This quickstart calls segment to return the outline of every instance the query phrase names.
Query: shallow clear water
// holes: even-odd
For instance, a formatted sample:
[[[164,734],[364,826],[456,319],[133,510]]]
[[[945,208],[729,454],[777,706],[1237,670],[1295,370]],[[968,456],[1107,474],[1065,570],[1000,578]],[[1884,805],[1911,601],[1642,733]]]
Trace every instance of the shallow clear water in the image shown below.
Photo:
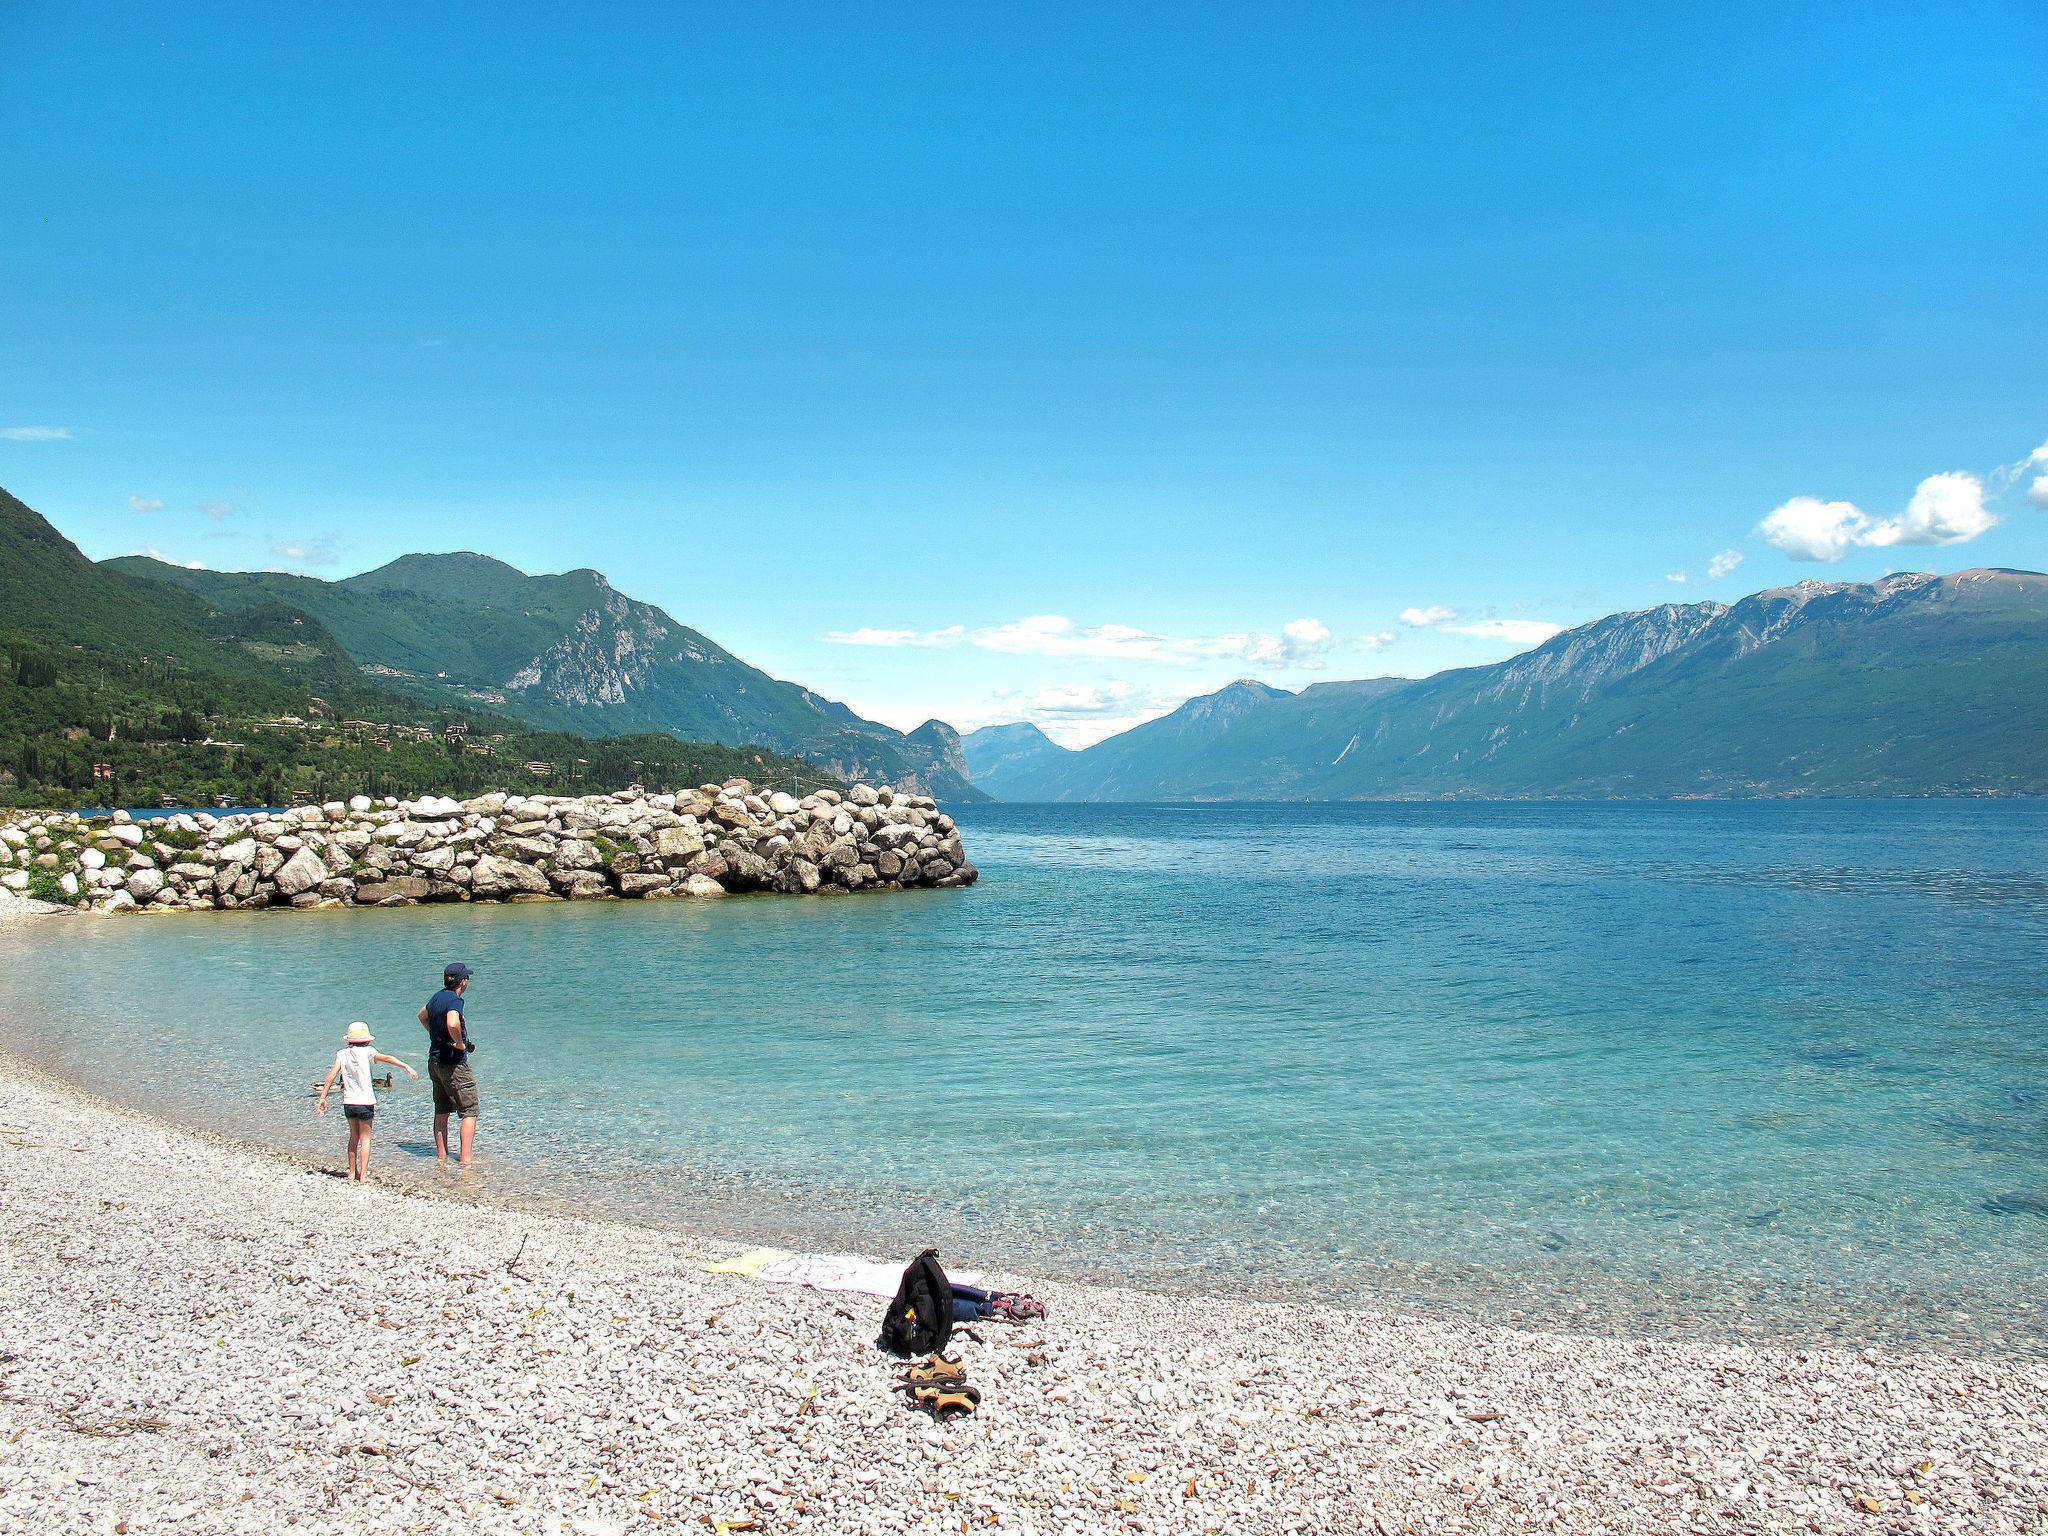
[[[337,1151],[341,1125],[314,1120],[305,1094],[351,1018],[424,1067],[418,1009],[447,959],[471,962],[487,1181],[629,1214],[781,1241],[903,1251],[934,1241],[949,1258],[1172,1288],[1287,1291],[1563,1326],[2048,1352],[2048,805],[1915,803],[1242,807],[977,807],[959,813],[984,882],[968,892],[299,914],[28,925],[0,931],[0,1038],[120,1098],[298,1148]],[[429,1096],[402,1078],[379,1117],[380,1157],[427,1154]]]

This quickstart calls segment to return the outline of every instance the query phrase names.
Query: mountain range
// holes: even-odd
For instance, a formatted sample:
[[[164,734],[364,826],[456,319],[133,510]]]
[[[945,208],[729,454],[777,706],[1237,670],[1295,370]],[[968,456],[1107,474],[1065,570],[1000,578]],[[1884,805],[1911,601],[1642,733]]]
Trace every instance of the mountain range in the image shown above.
[[[654,606],[625,595],[594,569],[533,577],[486,555],[466,553],[407,555],[370,572],[332,582],[288,573],[195,570],[136,555],[103,562],[105,569],[141,583],[183,590],[221,612],[283,607],[316,621],[370,678],[431,706],[488,710],[539,729],[602,737],[654,731],[696,741],[757,745],[802,758],[843,778],[884,782],[954,800],[982,798],[969,782],[956,732],[938,720],[903,734],[794,683],[774,679]]]
[[[976,785],[1002,801],[1157,801],[1497,797],[1575,798],[2048,794],[2048,575],[1985,568],[1947,576],[1902,573],[1864,584],[1807,582],[1757,593],[1736,603],[1669,604],[1592,621],[1499,664],[1430,675],[1318,684],[1294,693],[1245,679],[1081,751],[1063,749],[1030,725],[989,726],[964,738],[964,754]]]

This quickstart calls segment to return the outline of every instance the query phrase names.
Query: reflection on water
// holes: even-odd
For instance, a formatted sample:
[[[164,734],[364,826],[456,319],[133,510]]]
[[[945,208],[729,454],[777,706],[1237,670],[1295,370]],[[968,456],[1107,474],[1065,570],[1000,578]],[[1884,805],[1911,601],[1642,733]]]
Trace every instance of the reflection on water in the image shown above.
[[[2048,1235],[2046,806],[1915,803],[1661,806],[985,807],[960,813],[985,882],[963,893],[75,922],[0,935],[5,1036],[121,1096],[293,1146],[331,1151],[339,1133],[311,1119],[304,1095],[349,1019],[369,1018],[394,1055],[421,1050],[414,1014],[447,959],[471,962],[487,1178],[622,1213],[804,1243],[911,1249],[1168,1287],[1283,1290],[1572,1326],[2040,1350]],[[429,1157],[427,1092],[401,1078],[379,1120],[381,1157]]]

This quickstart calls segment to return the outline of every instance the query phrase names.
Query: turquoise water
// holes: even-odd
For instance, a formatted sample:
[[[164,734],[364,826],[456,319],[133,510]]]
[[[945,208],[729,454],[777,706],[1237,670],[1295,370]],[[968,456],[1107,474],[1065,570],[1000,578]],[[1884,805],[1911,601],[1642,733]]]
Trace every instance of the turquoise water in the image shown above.
[[[631,1215],[785,1242],[903,1252],[932,1241],[951,1259],[1179,1289],[1285,1291],[1577,1328],[2048,1351],[2048,805],[1916,802],[1594,806],[978,807],[960,813],[983,883],[963,892],[73,922],[0,931],[0,1037],[122,1098],[295,1147],[336,1152],[341,1128],[312,1119],[305,1095],[349,1019],[368,1018],[397,1055],[423,1056],[416,1011],[448,958],[472,963],[486,1182]],[[400,1162],[426,1154],[428,1096],[402,1079],[379,1119],[380,1157]]]

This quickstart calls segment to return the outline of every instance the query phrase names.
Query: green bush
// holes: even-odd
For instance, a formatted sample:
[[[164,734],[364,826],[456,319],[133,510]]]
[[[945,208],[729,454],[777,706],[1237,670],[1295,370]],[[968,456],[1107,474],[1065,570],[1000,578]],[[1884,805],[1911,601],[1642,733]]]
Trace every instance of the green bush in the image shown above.
[[[167,847],[182,851],[190,851],[197,848],[201,841],[200,835],[195,831],[183,828],[163,827],[152,832],[153,840]]]
[[[27,894],[33,899],[58,904],[69,905],[74,904],[77,898],[67,894],[60,885],[57,873],[43,868],[35,868],[30,871],[29,884]]]

